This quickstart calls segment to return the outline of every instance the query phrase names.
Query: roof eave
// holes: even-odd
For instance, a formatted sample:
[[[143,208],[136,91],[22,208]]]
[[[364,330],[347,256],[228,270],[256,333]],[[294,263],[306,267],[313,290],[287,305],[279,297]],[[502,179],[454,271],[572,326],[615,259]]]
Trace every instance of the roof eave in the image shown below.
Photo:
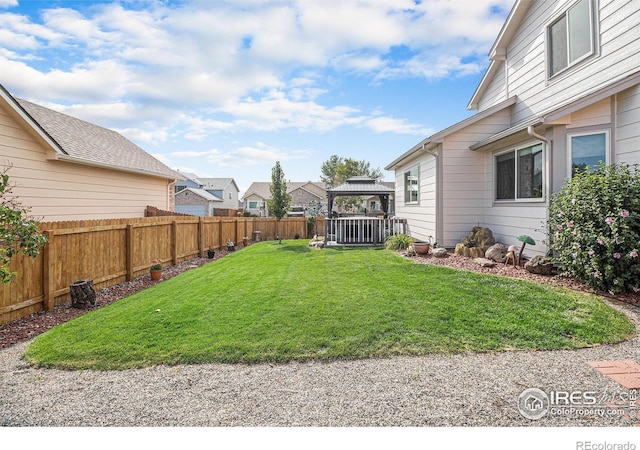
[[[59,161],[70,162],[95,167],[108,169],[156,177],[174,181],[181,181],[185,179],[177,174],[172,175],[138,169],[98,162],[64,154],[59,154],[54,158]]]
[[[0,83],[0,96],[12,109],[15,114],[34,131],[41,142],[52,150],[58,155],[66,155],[66,152],[62,148],[40,125]]]
[[[488,86],[492,80],[499,66],[498,62],[506,60],[507,56],[507,48],[531,6],[535,0],[517,0],[511,10],[489,53],[489,58],[491,62],[468,104],[467,109],[472,110],[477,110],[479,102],[479,98],[485,93]]]

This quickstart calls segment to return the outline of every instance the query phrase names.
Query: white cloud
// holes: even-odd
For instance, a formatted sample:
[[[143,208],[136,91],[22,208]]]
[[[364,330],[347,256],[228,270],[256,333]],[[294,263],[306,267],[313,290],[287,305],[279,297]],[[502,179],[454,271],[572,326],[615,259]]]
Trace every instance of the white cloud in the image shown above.
[[[323,132],[346,126],[367,127],[378,133],[421,134],[424,126],[340,102],[334,91],[343,87],[333,81],[343,74],[357,73],[364,83],[379,83],[387,79],[419,78],[434,79],[480,73],[486,62],[486,53],[504,20],[504,14],[491,13],[498,7],[508,11],[514,0],[491,0],[459,1],[427,0],[417,3],[411,0],[297,0],[267,3],[258,0],[185,2],[170,7],[168,2],[144,2],[145,8],[126,9],[128,3],[85,4],[74,9],[55,7],[55,2],[42,10],[41,21],[14,12],[0,14],[0,61],[3,83],[22,96],[99,124],[126,132],[127,137],[154,144],[180,138],[197,142],[218,133],[250,131],[276,131],[288,129]],[[257,146],[243,149],[259,156],[275,152]],[[16,0],[0,0],[0,7],[16,6]],[[215,157],[224,159],[224,153],[213,153]]]
[[[309,157],[310,152],[306,150],[291,150],[270,146],[261,142],[258,142],[253,145],[245,145],[229,150],[224,151],[219,149],[199,150],[189,150],[172,152],[165,157],[166,161],[173,167],[185,167],[188,160],[195,160],[204,165],[209,165],[217,167],[237,167],[258,166],[268,164],[272,164],[276,161],[285,161],[297,159],[304,159]],[[194,173],[200,174],[198,170],[190,170]]]
[[[375,117],[367,120],[362,124],[377,133],[384,133],[389,132],[403,134],[412,134],[421,136],[430,135],[436,132],[432,129],[428,129],[415,124],[412,124],[403,119],[397,119],[389,117]]]

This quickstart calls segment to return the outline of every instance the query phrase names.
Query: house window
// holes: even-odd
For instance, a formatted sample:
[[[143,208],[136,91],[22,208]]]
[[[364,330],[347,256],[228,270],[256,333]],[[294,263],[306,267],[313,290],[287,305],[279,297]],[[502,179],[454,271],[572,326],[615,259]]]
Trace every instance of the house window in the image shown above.
[[[601,163],[608,164],[609,142],[609,134],[607,130],[602,132],[583,134],[573,134],[568,136],[568,152],[571,171],[570,174],[571,177],[578,173],[588,171],[593,172]]]
[[[419,172],[417,167],[411,170],[404,173],[405,199],[405,203],[417,203],[419,199],[418,197],[419,189]]]
[[[580,0],[547,27],[548,51],[549,75],[551,77],[594,53],[594,26],[592,0]]]
[[[536,144],[534,145],[502,153],[495,156],[496,182],[496,200],[502,201],[517,200],[543,199],[543,171],[544,165],[542,144]]]
[[[248,204],[248,209],[258,209],[259,207],[259,202],[255,201],[249,201]]]

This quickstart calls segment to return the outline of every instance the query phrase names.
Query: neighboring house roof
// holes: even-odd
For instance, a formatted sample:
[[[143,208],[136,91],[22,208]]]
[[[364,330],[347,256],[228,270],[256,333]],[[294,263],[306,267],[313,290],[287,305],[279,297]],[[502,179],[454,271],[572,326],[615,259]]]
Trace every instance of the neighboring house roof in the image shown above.
[[[271,182],[253,182],[247,190],[243,197],[244,198],[254,195],[266,200],[271,198],[270,186]],[[286,182],[287,188],[287,192],[289,193],[301,188],[314,195],[319,197],[318,194],[304,188],[307,184],[312,184],[323,190],[326,190],[324,183],[307,181],[308,182]]]
[[[186,188],[175,194],[176,196],[183,195],[184,195],[185,191],[187,191],[199,196],[205,199],[205,200],[212,201],[223,202],[223,199],[220,198],[214,195],[203,189],[190,188]]]
[[[200,186],[203,184],[199,177],[195,174],[186,172],[182,172],[178,170],[178,171],[185,179],[193,182]]]
[[[179,174],[171,169],[117,132],[99,126],[38,105],[28,101],[12,97],[3,87],[0,93],[33,128],[55,152],[55,159],[110,168],[112,169],[146,174],[174,180],[183,178]]]
[[[203,188],[213,190],[224,190],[231,185],[235,186],[236,191],[239,191],[238,187],[233,178],[199,178]]]

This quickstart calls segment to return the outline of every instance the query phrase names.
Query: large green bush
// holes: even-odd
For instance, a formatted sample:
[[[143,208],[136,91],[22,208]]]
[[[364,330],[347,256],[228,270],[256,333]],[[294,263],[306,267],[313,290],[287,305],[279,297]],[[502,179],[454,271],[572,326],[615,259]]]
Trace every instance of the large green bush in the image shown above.
[[[596,289],[617,293],[627,291],[640,292],[640,173],[637,166],[612,165],[599,167],[593,173],[585,172],[577,174],[558,192],[552,198],[548,224],[550,250],[563,271]]]

